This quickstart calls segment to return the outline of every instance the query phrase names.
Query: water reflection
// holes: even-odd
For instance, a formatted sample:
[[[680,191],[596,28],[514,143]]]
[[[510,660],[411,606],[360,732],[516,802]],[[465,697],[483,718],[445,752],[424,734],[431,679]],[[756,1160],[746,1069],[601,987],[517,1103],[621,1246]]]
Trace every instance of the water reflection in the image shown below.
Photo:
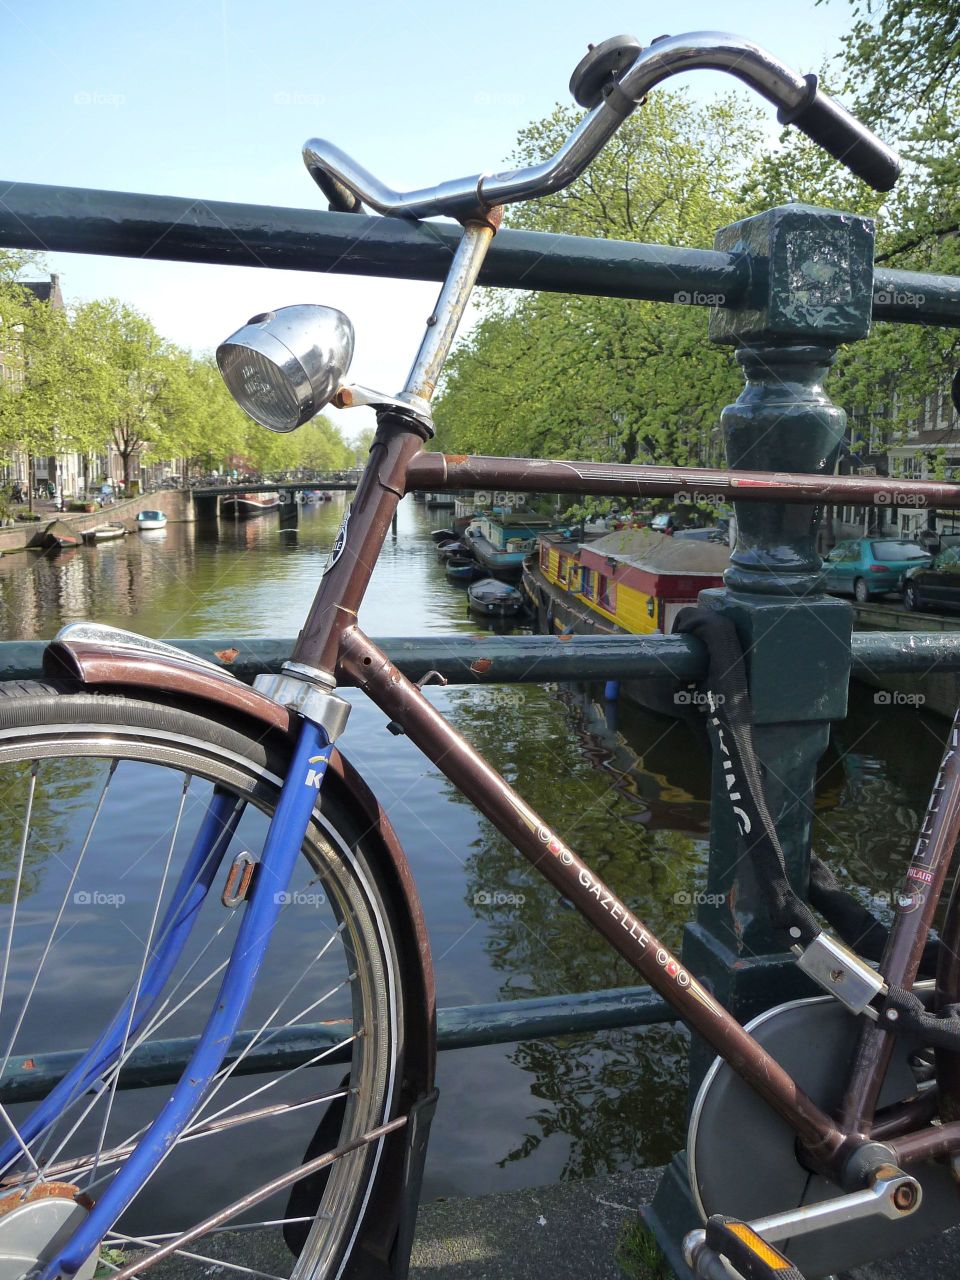
[[[679,946],[692,894],[704,888],[709,816],[709,766],[702,742],[686,726],[623,703],[614,712],[597,688],[495,687],[429,689],[431,700],[670,945]],[[431,1141],[426,1194],[492,1190],[664,1160],[682,1143],[685,1039],[674,1027],[662,1027],[445,1054],[440,1063],[441,1102]],[[408,743],[386,732],[384,716],[351,692],[354,710],[344,748],[382,799],[412,861],[432,939],[441,1006],[580,991],[631,984],[634,975]],[[277,516],[213,526],[169,524],[159,537],[133,533],[121,542],[49,555],[29,553],[0,559],[0,629],[7,640],[49,637],[65,622],[91,617],[160,637],[295,636],[343,518],[344,499],[331,503],[302,509],[296,536],[280,530]],[[876,705],[871,691],[854,689],[849,719],[835,731],[816,794],[815,840],[818,851],[873,906],[891,889],[908,853],[945,738],[946,723],[905,708]],[[468,615],[464,589],[448,582],[427,533],[445,522],[403,502],[397,537],[388,539],[360,619],[374,637],[477,631],[482,624]],[[38,817],[46,850],[60,850],[66,829],[81,825],[93,782],[68,770],[58,804]],[[0,801],[10,824],[23,809],[26,774],[7,779]],[[26,869],[33,910],[42,908],[45,865]],[[13,863],[8,838],[0,864],[0,899],[8,901]],[[69,1042],[68,1028],[55,1028],[53,1047]],[[147,1100],[130,1095],[123,1112]]]

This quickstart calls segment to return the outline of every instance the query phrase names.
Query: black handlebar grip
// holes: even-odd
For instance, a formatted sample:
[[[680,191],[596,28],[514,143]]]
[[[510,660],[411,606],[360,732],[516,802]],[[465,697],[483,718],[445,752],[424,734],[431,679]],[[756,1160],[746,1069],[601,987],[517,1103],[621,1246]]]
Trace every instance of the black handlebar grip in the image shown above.
[[[818,90],[818,81],[816,75],[807,75],[809,94],[803,103],[789,111],[781,109],[777,117],[780,123],[795,126],[874,189],[882,192],[891,190],[899,177],[902,164],[900,157],[829,96]]]
[[[363,204],[355,194],[330,174],[317,169],[312,172],[315,180],[328,199],[330,211],[364,214]]]

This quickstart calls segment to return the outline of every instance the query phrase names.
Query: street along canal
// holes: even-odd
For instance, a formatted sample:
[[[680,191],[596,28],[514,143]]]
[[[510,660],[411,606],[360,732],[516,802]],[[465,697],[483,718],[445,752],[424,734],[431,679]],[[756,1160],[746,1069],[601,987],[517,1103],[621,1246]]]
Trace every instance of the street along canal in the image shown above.
[[[521,685],[427,690],[430,698],[663,938],[676,947],[705,882],[708,769],[703,747],[687,726],[632,706],[608,707],[582,689]],[[680,1029],[662,1027],[444,1053],[438,1070],[441,1095],[427,1172],[426,1197],[498,1190],[665,1161],[683,1141],[685,1041]],[[355,708],[343,746],[383,802],[411,858],[431,934],[441,1007],[628,985],[633,975],[405,740],[386,732],[384,716],[350,692]],[[343,515],[343,497],[302,510],[297,533],[281,532],[276,515],[213,527],[169,524],[164,531],[50,557],[28,552],[0,560],[0,633],[4,639],[48,638],[65,622],[89,617],[159,637],[293,636],[298,629]],[[817,792],[815,847],[882,915],[910,846],[941,751],[945,722],[855,686],[848,721],[837,727]],[[401,503],[397,538],[387,542],[360,619],[373,637],[475,631],[462,588],[447,582],[429,534],[445,517]],[[124,863],[124,833],[165,824],[162,801],[139,794],[116,816],[116,879],[127,900],[70,904],[46,977],[78,987],[78,1009],[98,996],[87,977],[104,939],[119,957],[137,952],[128,912],[144,905],[157,881]],[[205,1170],[211,1207],[298,1161],[309,1137],[310,1121],[298,1116],[275,1125],[275,1136],[238,1132],[229,1164]],[[29,947],[58,901],[56,847],[31,867],[23,937]],[[16,1051],[76,1048],[81,1024],[48,1026],[40,1016],[21,1031]],[[162,1173],[158,1180],[173,1226],[197,1217],[196,1192]],[[133,1130],[156,1104],[158,1090],[146,1089],[117,1101]],[[16,860],[14,820],[8,816],[0,868],[5,903]],[[284,990],[267,971],[257,1007],[269,1010]],[[162,1227],[155,1205],[148,1216],[153,1231]],[[10,1033],[5,1009],[0,1040]]]

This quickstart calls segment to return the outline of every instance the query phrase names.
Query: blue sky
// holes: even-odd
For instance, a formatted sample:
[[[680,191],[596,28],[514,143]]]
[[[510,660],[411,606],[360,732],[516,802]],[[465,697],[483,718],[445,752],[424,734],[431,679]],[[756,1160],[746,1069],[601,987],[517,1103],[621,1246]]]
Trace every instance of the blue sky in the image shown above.
[[[205,0],[124,1],[0,0],[0,77],[5,105],[0,190],[20,181],[307,207],[326,207],[301,164],[300,147],[307,136],[329,137],[392,185],[405,189],[498,166],[509,152],[519,129],[567,98],[568,76],[589,42],[631,31],[645,44],[655,35],[718,27],[748,36],[805,73],[837,51],[850,14],[845,0],[818,6],[807,0],[788,5],[732,0],[723,6],[690,0],[671,5],[490,0],[472,7],[429,0],[415,6],[381,1]],[[288,302],[324,301],[347,309],[358,330],[354,378],[394,392],[404,377],[436,286],[268,271],[50,254],[68,301],[115,295],[146,312],[165,336],[196,350],[210,349],[252,313]],[[730,90],[734,81],[700,72],[686,79],[699,97]]]

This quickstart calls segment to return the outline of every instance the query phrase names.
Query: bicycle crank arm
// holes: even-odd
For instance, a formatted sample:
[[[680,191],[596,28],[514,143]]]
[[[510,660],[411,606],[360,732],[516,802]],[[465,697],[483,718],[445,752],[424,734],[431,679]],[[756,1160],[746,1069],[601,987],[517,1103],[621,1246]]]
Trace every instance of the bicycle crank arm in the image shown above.
[[[718,1214],[710,1218],[705,1229],[689,1232],[683,1242],[683,1255],[694,1274],[706,1280],[719,1280],[740,1274],[750,1280],[789,1280],[800,1275],[792,1263],[775,1249],[776,1243],[873,1216],[894,1220],[908,1216],[920,1206],[923,1190],[914,1178],[891,1166],[879,1171],[870,1188],[745,1223]]]

